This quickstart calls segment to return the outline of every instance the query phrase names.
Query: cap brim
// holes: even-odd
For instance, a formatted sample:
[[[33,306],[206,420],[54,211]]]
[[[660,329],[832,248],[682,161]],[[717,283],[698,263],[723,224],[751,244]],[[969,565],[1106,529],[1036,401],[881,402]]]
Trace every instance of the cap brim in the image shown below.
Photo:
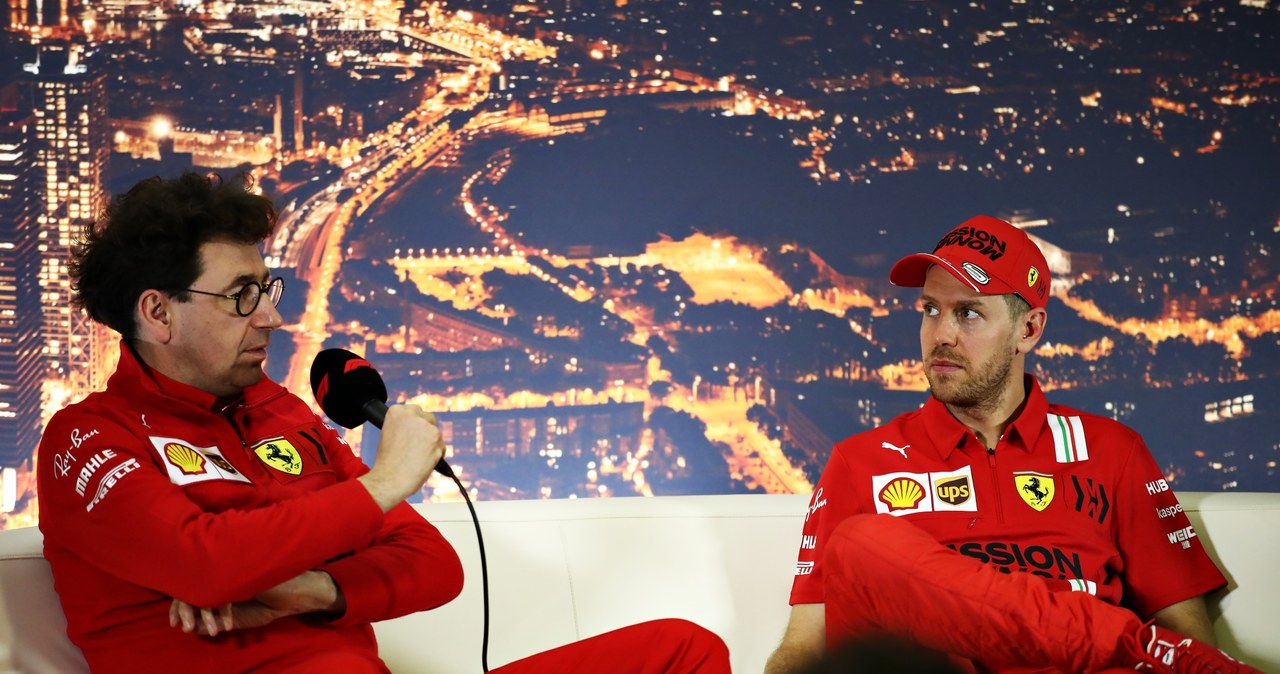
[[[936,264],[967,286],[980,294],[989,295],[1015,294],[1026,299],[1024,295],[997,278],[991,277],[988,283],[981,285],[945,258],[931,254],[917,253],[903,258],[890,269],[890,280],[894,285],[906,287],[924,287],[928,269]]]
[[[917,253],[901,258],[891,269],[889,275],[890,282],[895,285],[905,287],[923,287],[929,267],[935,264],[941,265],[968,285],[972,285],[972,281],[963,278],[948,262],[937,256],[925,253]]]

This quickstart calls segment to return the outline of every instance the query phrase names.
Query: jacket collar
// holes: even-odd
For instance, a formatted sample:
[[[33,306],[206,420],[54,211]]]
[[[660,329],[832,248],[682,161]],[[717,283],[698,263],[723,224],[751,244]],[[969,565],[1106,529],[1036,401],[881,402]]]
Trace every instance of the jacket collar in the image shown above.
[[[123,338],[119,344],[119,363],[115,372],[108,381],[108,388],[120,389],[128,393],[142,392],[182,401],[203,409],[219,412],[238,403],[251,406],[279,393],[284,388],[265,376],[256,383],[243,390],[239,396],[221,397],[175,380],[145,364]]]

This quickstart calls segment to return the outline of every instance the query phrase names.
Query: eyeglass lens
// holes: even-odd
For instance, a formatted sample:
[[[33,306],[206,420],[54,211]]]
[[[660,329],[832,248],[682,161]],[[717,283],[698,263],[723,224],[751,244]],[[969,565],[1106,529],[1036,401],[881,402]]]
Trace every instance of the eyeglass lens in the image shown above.
[[[237,312],[242,316],[249,316],[257,308],[262,296],[264,288],[259,282],[248,282],[238,294],[237,305]],[[283,278],[277,278],[270,281],[265,288],[267,296],[273,305],[277,305],[282,295],[283,289]]]

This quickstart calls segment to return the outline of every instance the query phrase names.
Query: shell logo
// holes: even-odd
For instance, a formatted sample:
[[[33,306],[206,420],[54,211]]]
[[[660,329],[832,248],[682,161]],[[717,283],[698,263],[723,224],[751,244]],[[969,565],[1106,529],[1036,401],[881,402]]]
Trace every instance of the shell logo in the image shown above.
[[[882,488],[878,496],[879,500],[887,504],[890,510],[907,509],[915,508],[923,498],[925,494],[923,486],[916,481],[904,477],[900,477],[890,482]]]
[[[164,449],[165,455],[169,462],[176,466],[186,475],[204,474],[206,460],[204,456],[190,447],[176,443],[168,443]]]

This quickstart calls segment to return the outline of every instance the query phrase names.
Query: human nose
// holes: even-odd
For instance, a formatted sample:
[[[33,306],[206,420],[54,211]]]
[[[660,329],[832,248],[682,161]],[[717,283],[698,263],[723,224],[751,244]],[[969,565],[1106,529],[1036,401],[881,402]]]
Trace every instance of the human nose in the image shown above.
[[[959,332],[957,322],[954,317],[944,314],[937,317],[932,323],[931,337],[935,346],[945,345],[948,346],[954,346]]]
[[[263,329],[275,329],[280,327],[283,322],[283,318],[275,304],[274,305],[264,292],[258,304],[250,315],[250,320],[252,327]]]

